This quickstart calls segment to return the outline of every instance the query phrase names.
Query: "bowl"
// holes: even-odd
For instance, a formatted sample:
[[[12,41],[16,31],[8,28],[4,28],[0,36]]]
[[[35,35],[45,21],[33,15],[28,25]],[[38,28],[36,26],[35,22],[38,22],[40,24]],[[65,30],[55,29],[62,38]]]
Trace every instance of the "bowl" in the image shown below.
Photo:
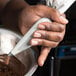
[[[29,48],[26,50],[22,50],[22,52],[18,53],[19,54],[9,56],[9,54],[16,45],[18,42],[22,37],[23,36],[15,32],[8,29],[2,28],[0,28],[0,75],[3,76],[7,76],[5,75],[12,76],[32,76],[33,72],[34,73],[38,66],[37,63],[38,51],[33,48]]]

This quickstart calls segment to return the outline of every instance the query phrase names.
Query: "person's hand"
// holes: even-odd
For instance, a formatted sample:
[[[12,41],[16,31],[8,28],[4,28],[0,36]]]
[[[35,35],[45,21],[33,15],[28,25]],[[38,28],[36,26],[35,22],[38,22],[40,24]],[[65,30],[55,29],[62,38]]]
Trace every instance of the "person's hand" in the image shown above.
[[[38,28],[40,29],[36,31],[35,31],[33,35],[35,37],[31,40],[31,44],[35,46],[38,45],[42,45],[41,52],[41,53],[38,59],[38,62],[40,66],[44,66],[43,65],[51,49],[52,48],[56,47],[63,39],[65,32],[66,25],[55,22],[49,23],[46,22],[44,23],[39,24]]]
[[[31,42],[30,42],[32,46],[41,45],[42,47],[41,53],[38,59],[38,63],[41,67],[44,63],[44,62],[46,59],[50,51],[50,49],[56,47],[60,42],[61,40],[62,42],[63,36],[64,38],[66,24],[68,23],[67,19],[63,16],[56,10],[52,8],[42,5],[37,5],[35,6],[30,6],[27,8],[23,9],[21,13],[19,15],[19,27],[22,33],[25,34],[30,28],[30,26],[31,28],[33,24],[41,18],[45,17],[50,19],[54,22],[48,23],[49,22],[40,23],[38,27],[39,30],[35,31],[33,35],[33,39],[31,39]]]

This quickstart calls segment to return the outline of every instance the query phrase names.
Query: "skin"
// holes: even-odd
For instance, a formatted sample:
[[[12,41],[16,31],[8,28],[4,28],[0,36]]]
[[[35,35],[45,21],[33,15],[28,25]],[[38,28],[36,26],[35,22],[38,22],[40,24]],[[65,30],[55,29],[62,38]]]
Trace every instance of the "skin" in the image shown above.
[[[51,49],[52,48],[56,47],[63,39],[65,32],[66,25],[68,22],[64,16],[60,14],[57,10],[50,8],[46,6],[40,5],[36,5],[38,6],[31,6],[27,9],[25,9],[21,12],[20,16],[19,20],[20,19],[19,27],[22,33],[25,34],[31,26],[29,25],[33,25],[35,22],[41,18],[46,17],[54,21],[50,23],[46,22],[39,24],[38,29],[39,30],[35,31],[33,35],[33,39],[31,39],[30,44],[33,46],[41,45],[42,46],[40,55],[38,59],[38,63],[40,66],[44,66],[43,65]],[[30,27],[27,27],[28,26]]]
[[[39,66],[43,66],[44,63],[51,49],[52,48],[56,47],[63,39],[65,32],[66,25],[68,22],[68,20],[63,16],[65,15],[60,14],[57,10],[50,7],[49,7],[42,5],[35,5],[33,6],[29,5],[25,2],[23,1],[25,0],[12,0],[4,10],[5,11],[0,11],[2,12],[1,19],[2,23],[5,25],[7,26],[5,27],[10,27],[11,24],[11,27],[17,27],[13,25],[15,25],[19,26],[19,28],[21,32],[23,35],[31,28],[33,24],[41,18],[45,17],[48,18],[54,22],[48,23],[49,22],[40,23],[38,27],[38,30],[34,32],[33,37],[30,42],[31,45],[34,46],[41,45],[42,47],[41,46],[41,51],[40,55],[38,59],[38,62]]]

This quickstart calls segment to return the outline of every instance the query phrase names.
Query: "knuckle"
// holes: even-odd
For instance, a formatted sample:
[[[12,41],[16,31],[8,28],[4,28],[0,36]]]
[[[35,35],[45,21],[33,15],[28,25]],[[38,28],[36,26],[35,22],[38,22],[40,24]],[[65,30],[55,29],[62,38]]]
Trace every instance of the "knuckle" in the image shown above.
[[[45,38],[48,39],[49,39],[49,36],[48,32],[45,32]]]
[[[47,24],[46,28],[48,28],[46,29],[50,31],[52,27],[53,23],[54,22]]]
[[[41,45],[45,46],[45,42],[43,38],[40,42]]]
[[[60,32],[64,31],[65,27],[65,25],[55,22],[53,22],[53,25],[57,26],[58,31]]]
[[[57,34],[57,37],[58,41],[62,41],[63,40],[63,36],[59,34],[58,36]]]
[[[57,47],[58,45],[58,43],[54,43],[53,46],[53,47]]]
[[[55,14],[59,12],[55,9],[53,7],[52,10],[54,14],[55,12]]]
[[[64,31],[65,27],[64,25],[60,25],[59,29],[60,31]]]
[[[45,35],[46,37],[47,33],[46,31],[42,31],[44,32],[44,37]]]
[[[44,33],[42,37],[45,39],[48,39],[49,36],[47,31],[43,31],[43,33]]]

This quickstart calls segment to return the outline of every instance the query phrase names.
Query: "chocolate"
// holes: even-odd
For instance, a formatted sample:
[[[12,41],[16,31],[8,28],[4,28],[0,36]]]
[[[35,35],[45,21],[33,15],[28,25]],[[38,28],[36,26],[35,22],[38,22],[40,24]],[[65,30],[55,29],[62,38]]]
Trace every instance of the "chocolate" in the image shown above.
[[[0,55],[0,75],[3,76],[23,76],[27,74],[25,73],[28,73],[31,68],[35,65],[37,58],[35,55],[36,50],[35,53],[32,49],[31,51],[31,48],[30,48],[26,50],[21,52],[14,56],[11,54],[12,55],[4,54]]]
[[[2,55],[0,55],[0,76],[24,76],[26,71],[25,66],[17,59],[13,56],[9,56],[6,54]]]

